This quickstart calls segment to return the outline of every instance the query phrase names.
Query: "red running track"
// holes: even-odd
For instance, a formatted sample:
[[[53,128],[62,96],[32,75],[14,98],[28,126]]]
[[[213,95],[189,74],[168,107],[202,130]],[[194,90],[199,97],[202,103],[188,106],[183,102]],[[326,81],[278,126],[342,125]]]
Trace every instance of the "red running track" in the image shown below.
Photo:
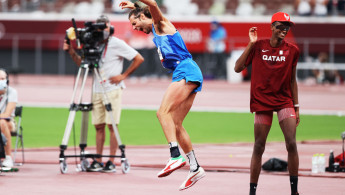
[[[199,162],[207,172],[207,176],[192,187],[180,193],[178,188],[187,175],[188,166],[175,172],[166,178],[157,178],[156,174],[164,165],[169,156],[168,146],[128,146],[126,152],[128,159],[132,166],[132,170],[127,174],[122,174],[118,165],[117,173],[99,173],[75,172],[75,159],[68,159],[69,169],[68,174],[60,174],[58,161],[59,147],[53,148],[27,149],[25,153],[26,157],[26,164],[18,167],[21,171],[14,173],[1,173],[0,178],[0,191],[5,194],[78,194],[161,195],[168,195],[177,193],[207,195],[212,194],[219,195],[232,194],[237,195],[248,194],[249,182],[249,166],[252,149],[252,143],[233,143],[235,144],[209,145],[211,144],[193,145]],[[58,106],[69,107],[72,91],[74,76],[64,76],[20,75],[15,78],[11,76],[11,85],[18,90],[20,104],[35,106]],[[345,173],[335,173],[311,174],[311,156],[316,153],[325,153],[327,158],[329,150],[333,149],[336,155],[341,152],[341,142],[308,142],[298,143],[300,158],[300,169],[299,190],[301,195],[344,194]],[[205,81],[203,91],[197,95],[193,109],[198,110],[230,111],[249,112],[249,83],[235,84],[229,84],[224,81]],[[345,105],[345,88],[341,86],[308,86],[300,84],[299,89],[301,113],[308,114],[333,114],[344,115]],[[151,79],[128,79],[123,101],[124,107],[131,108],[157,109],[165,90],[169,84],[169,80]],[[290,193],[287,172],[261,172],[257,194],[273,195]],[[267,144],[263,158],[263,162],[273,157],[285,160],[287,154],[283,143],[273,143]],[[73,154],[73,148],[69,148],[66,152]],[[86,149],[92,153],[95,149],[91,147]],[[90,88],[87,88],[86,92],[90,92]]]
[[[75,158],[68,158],[68,174],[60,174],[58,161],[59,151],[58,147],[54,148],[26,149],[26,164],[19,166],[19,172],[13,173],[1,173],[0,178],[0,188],[3,194],[48,194],[52,195],[69,194],[88,194],[153,195],[173,195],[178,193],[192,195],[196,194],[205,195],[214,194],[221,195],[232,194],[237,195],[248,194],[250,157],[252,150],[252,144],[244,143],[235,143],[233,144],[196,144],[194,147],[199,164],[206,170],[206,176],[189,189],[179,193],[178,189],[188,173],[188,165],[165,178],[158,178],[157,174],[169,157],[169,151],[167,146],[128,146],[125,151],[131,167],[129,174],[122,174],[118,159],[116,159],[117,165],[117,173],[102,173],[76,172]],[[320,195],[331,194],[340,195],[344,194],[345,173],[333,173],[311,174],[311,156],[316,153],[326,153],[326,157],[331,148],[335,154],[341,153],[341,141],[337,142],[310,142],[298,143],[300,158],[299,190],[301,195]],[[257,194],[273,195],[290,193],[288,172],[261,172]],[[268,143],[263,158],[263,162],[273,157],[281,159],[286,159],[285,143]],[[75,154],[72,147],[67,150],[65,154]],[[86,150],[91,153],[95,153],[95,148],[91,147]],[[109,151],[106,147],[105,154]]]

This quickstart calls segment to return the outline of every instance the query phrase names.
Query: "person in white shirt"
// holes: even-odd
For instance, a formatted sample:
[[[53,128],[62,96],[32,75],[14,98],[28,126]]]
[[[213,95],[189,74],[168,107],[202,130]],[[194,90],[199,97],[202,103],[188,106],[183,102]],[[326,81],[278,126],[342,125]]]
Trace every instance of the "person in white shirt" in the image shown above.
[[[108,38],[104,40],[105,48],[101,56],[102,56],[99,62],[99,71],[101,78],[105,81],[103,85],[112,107],[112,111],[117,127],[120,120],[122,91],[125,87],[123,80],[129,76],[133,71],[137,69],[144,59],[137,51],[128,45],[122,40],[110,35],[110,23],[108,17],[102,14],[96,21],[98,23],[106,23],[107,27],[103,32],[107,35],[108,33]],[[105,138],[105,126],[107,125],[110,131],[110,155],[115,155],[118,144],[113,130],[111,118],[109,117],[106,109],[105,108],[103,97],[103,91],[100,84],[96,78],[94,78],[92,101],[93,106],[92,113],[92,124],[95,125],[96,131],[96,146],[97,154],[102,155]],[[88,171],[115,172],[114,158],[111,157],[103,168],[102,158],[96,159],[91,165]],[[69,53],[76,64],[80,66],[82,59],[70,45],[65,41],[63,49]],[[123,74],[123,65],[124,57],[132,62]]]
[[[0,69],[0,125],[1,133],[6,137],[5,152],[6,156],[3,162],[2,161],[2,166],[9,167],[13,167],[13,161],[11,155],[11,131],[14,131],[15,127],[14,121],[15,111],[16,105],[18,101],[17,91],[13,88],[9,86],[9,79],[8,74],[5,69]],[[1,139],[2,135],[0,138]]]

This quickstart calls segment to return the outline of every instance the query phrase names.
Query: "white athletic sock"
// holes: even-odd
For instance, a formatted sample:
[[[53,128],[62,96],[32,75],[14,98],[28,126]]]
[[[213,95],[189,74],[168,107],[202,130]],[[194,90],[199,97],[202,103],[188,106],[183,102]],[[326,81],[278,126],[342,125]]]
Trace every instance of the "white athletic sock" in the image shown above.
[[[169,142],[169,144],[170,148],[175,147],[179,146],[178,145],[178,143],[176,142]]]
[[[188,157],[190,166],[190,171],[192,172],[197,170],[199,166],[199,165],[195,157],[194,151],[193,150],[185,155]]]

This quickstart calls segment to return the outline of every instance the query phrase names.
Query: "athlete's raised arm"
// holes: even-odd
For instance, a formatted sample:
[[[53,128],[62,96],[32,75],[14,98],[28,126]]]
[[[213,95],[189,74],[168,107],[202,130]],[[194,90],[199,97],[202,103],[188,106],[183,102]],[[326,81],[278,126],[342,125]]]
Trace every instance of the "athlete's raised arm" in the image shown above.
[[[158,35],[168,35],[166,34],[172,35],[176,32],[176,28],[174,26],[168,19],[164,17],[155,0],[139,0],[147,6],[150,16],[151,17],[149,17],[154,25],[155,30]],[[119,4],[122,9],[127,8],[134,10],[138,8],[140,6],[136,3],[133,3],[129,1],[125,1]],[[145,16],[135,16],[139,18],[139,20],[143,20],[146,18],[141,18]]]
[[[249,30],[249,35],[250,41],[245,49],[245,50],[241,55],[236,62],[234,70],[238,73],[245,69],[246,68],[245,63],[254,45],[257,40],[257,27],[251,27]]]
[[[165,19],[155,0],[139,0],[148,6],[154,22],[156,24],[160,22],[165,20]]]
[[[142,2],[147,5],[152,16],[152,18],[155,24],[159,23],[160,21],[164,21],[165,18],[164,17],[155,0],[139,0]],[[135,8],[134,3],[133,3],[129,1],[123,1],[125,2],[121,2],[119,6],[123,9],[126,8],[133,9]]]

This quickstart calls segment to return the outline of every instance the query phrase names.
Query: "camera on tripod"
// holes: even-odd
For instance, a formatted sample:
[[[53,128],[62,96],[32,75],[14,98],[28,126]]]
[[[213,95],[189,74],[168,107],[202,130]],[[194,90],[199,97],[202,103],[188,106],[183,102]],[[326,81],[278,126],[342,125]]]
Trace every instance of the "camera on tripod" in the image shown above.
[[[84,26],[86,27],[78,30],[77,28],[77,32],[80,38],[80,41],[83,45],[82,49],[83,51],[84,58],[86,62],[97,66],[103,50],[105,48],[103,47],[102,46],[103,42],[107,37],[104,36],[104,29],[107,27],[105,23],[99,23],[85,22]]]
[[[105,31],[107,27],[106,23],[101,22],[97,23],[90,22],[88,21],[84,23],[84,28],[76,28],[76,24],[73,18],[72,21],[73,27],[69,28],[66,32],[66,37],[67,41],[77,39],[78,48],[82,50],[83,60],[84,60],[83,64],[87,64],[93,66],[98,67],[98,63],[101,57],[101,55],[105,47],[104,41],[112,34],[113,30],[111,29],[112,32],[109,33]],[[83,44],[81,49],[80,44]]]
[[[66,126],[63,139],[60,148],[59,163],[60,161],[60,170],[63,174],[67,172],[67,158],[76,157],[74,158],[80,157],[80,163],[77,167],[77,171],[87,171],[90,165],[87,158],[92,158],[92,159],[104,157],[121,158],[121,167],[123,173],[128,173],[130,169],[130,164],[129,164],[125,154],[125,147],[120,138],[115,119],[112,113],[112,107],[105,90],[104,84],[105,80],[101,76],[99,70],[99,60],[101,59],[103,51],[106,52],[108,38],[114,33],[114,27],[110,25],[108,18],[103,15],[98,18],[96,23],[88,22],[84,23],[85,28],[77,28],[74,18],[72,20],[73,26],[66,31],[66,43],[70,45],[70,40],[76,40],[78,48],[82,53],[82,60],[80,64],[76,81],[74,85],[69,115]],[[121,152],[121,155],[112,155],[90,154],[85,152],[85,148],[87,147],[87,138],[89,113],[92,109],[92,104],[88,104],[82,103],[82,99],[87,78],[89,73],[94,74],[94,78],[100,83],[103,95],[103,99],[107,113],[111,120],[112,128],[115,135],[118,146]],[[76,114],[77,111],[81,111],[82,115],[80,139],[80,155],[66,155],[65,151],[67,148],[70,135],[73,127]],[[79,86],[81,90],[77,90]],[[79,64],[79,57],[78,59],[78,66]]]
[[[81,43],[84,44],[84,47],[93,46],[98,44],[96,43],[99,43],[105,40],[108,37],[104,37],[104,29],[107,28],[106,24],[104,23],[99,23],[85,22],[84,27],[85,25],[85,28],[77,29],[77,32],[79,35]]]

